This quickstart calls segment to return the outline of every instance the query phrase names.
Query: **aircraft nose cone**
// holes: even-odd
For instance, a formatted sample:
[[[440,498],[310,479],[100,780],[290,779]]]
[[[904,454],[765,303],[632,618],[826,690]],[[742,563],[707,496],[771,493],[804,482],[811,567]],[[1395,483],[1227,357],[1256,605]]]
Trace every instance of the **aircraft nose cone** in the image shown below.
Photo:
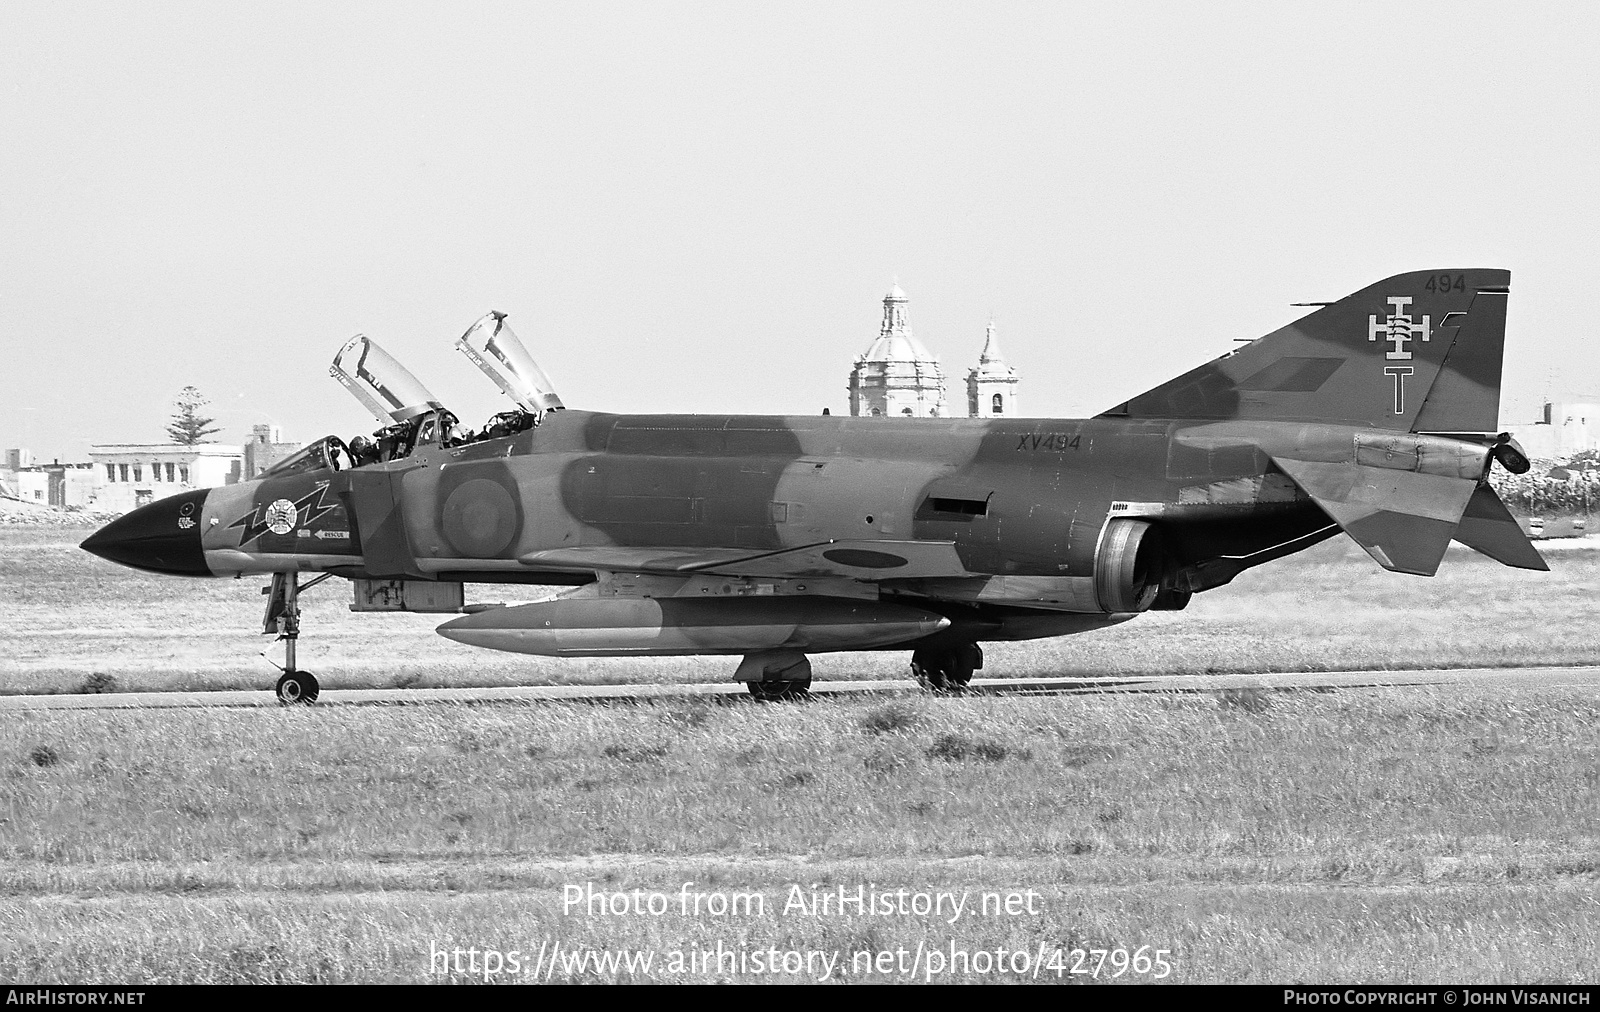
[[[201,544],[201,517],[208,490],[200,490],[167,498],[139,508],[111,522],[81,543],[82,549],[110,561],[141,570],[174,575],[210,576]]]

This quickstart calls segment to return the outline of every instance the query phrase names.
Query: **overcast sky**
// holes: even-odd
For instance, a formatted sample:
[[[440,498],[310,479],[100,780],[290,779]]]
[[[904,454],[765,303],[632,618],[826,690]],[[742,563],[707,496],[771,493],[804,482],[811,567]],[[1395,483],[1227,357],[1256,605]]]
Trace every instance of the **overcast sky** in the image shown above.
[[[884,292],[899,278],[916,335],[943,359],[956,405],[992,313],[1027,415],[1091,415],[1300,315],[1288,303],[1339,298],[1396,272],[1437,268],[1511,268],[1505,420],[1530,419],[1541,396],[1600,390],[1593,296],[1600,228],[1600,4],[893,4],[465,4],[72,5],[12,1],[0,5],[0,444],[78,461],[93,442],[158,440],[180,387],[198,385],[234,443],[256,422],[278,422],[293,439],[372,430],[372,418],[326,374],[340,343],[362,331],[390,349],[471,426],[507,405],[451,344],[484,311],[503,310],[571,407],[625,411],[845,412],[847,372],[876,335]]]

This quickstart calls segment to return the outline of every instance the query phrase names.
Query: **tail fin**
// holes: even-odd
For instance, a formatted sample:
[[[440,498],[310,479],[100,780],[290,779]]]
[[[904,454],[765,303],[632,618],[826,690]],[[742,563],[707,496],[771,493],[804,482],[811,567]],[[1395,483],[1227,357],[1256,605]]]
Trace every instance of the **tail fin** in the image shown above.
[[[1509,270],[1455,269],[1402,274],[1381,281],[1122,404],[1102,417],[1280,420],[1366,425],[1399,431],[1492,432],[1497,426]]]

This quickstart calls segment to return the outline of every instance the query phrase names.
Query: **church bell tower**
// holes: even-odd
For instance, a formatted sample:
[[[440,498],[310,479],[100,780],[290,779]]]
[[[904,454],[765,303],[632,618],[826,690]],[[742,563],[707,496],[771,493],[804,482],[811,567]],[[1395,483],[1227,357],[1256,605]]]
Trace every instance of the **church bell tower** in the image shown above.
[[[995,323],[991,320],[986,329],[986,341],[977,366],[969,371],[967,378],[968,416],[982,418],[1016,416],[1018,412],[1016,400],[1019,378],[1015,370],[1005,362],[998,346]]]

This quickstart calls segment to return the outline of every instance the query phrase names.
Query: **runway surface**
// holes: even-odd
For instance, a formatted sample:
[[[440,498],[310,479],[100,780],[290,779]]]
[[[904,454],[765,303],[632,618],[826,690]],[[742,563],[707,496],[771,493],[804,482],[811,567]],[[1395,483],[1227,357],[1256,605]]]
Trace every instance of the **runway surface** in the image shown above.
[[[1344,689],[1438,685],[1600,689],[1600,666],[1574,667],[1486,668],[1462,669],[1121,677],[974,679],[965,695],[1065,695],[1107,693],[1211,692],[1235,689],[1330,691]],[[703,683],[697,684],[586,685],[461,688],[323,689],[315,706],[467,704],[569,701],[657,700],[736,696],[749,698],[744,683]],[[163,692],[0,696],[0,710],[138,709],[278,706],[274,693],[263,691]],[[825,697],[867,694],[906,694],[926,691],[909,679],[874,681],[815,681],[812,694]]]

